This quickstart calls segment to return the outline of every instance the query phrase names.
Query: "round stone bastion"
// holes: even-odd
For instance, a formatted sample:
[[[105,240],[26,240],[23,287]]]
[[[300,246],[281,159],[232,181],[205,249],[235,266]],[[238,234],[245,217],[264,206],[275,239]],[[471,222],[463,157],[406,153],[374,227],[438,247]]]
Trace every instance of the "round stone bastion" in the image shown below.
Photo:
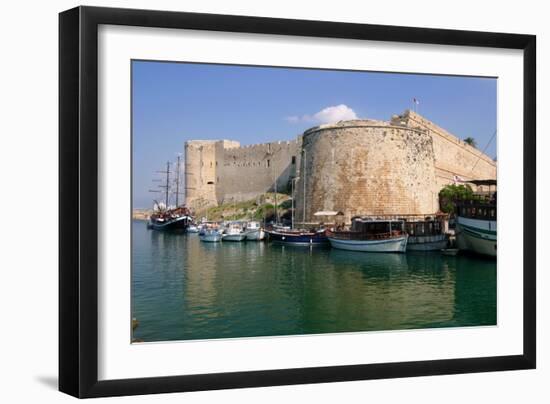
[[[296,184],[296,210],[295,217],[297,222],[317,222],[323,219],[313,214],[322,211],[343,211],[347,223],[354,215],[427,215],[435,213],[438,207],[433,139],[426,131],[382,121],[368,120],[353,120],[320,126],[307,130],[303,136],[300,177]]]

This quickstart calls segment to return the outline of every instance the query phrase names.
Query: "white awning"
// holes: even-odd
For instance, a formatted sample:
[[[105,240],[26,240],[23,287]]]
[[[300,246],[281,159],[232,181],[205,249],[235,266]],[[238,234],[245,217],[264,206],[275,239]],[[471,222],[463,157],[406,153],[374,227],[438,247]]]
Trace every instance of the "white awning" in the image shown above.
[[[320,211],[315,213],[314,212],[314,216],[328,216],[343,215],[343,213],[338,211]]]

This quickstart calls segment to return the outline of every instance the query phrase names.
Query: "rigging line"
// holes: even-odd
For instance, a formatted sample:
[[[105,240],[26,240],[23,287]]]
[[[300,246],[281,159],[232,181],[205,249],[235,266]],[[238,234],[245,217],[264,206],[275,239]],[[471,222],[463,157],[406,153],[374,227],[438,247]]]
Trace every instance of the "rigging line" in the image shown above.
[[[492,136],[486,145],[482,152],[482,154],[485,154],[485,152],[492,141],[495,137],[497,132],[496,128]],[[481,153],[470,171],[471,174],[481,158]]]

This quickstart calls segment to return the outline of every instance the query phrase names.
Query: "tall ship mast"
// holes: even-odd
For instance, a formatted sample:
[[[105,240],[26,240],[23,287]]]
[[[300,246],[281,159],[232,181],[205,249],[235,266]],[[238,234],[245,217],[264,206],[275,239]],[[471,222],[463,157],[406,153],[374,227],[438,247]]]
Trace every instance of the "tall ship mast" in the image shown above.
[[[165,180],[163,185],[157,185],[163,190],[150,190],[150,192],[157,193],[164,193],[165,201],[163,206],[154,199],[153,212],[149,219],[148,228],[155,230],[182,231],[186,231],[188,227],[192,222],[192,218],[189,209],[179,205],[180,156],[178,156],[177,162],[176,179],[175,183],[176,191],[175,190],[176,203],[175,207],[170,208],[170,193],[171,189],[170,176],[171,173],[170,168],[171,165],[169,161],[166,164],[166,171],[157,171],[157,173],[165,174]]]

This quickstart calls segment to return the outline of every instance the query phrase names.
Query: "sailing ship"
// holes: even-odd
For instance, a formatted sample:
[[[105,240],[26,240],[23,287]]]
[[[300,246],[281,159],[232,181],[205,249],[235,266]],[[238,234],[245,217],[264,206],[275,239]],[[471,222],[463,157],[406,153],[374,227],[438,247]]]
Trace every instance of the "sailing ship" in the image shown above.
[[[372,252],[391,252],[404,253],[407,247],[408,235],[405,230],[403,220],[382,220],[373,218],[366,216],[357,216],[352,218],[351,228],[347,229],[336,229],[328,230],[327,234],[330,245],[334,248],[353,251]]]
[[[471,183],[477,186],[489,186],[489,193],[477,193],[473,199],[456,201],[456,239],[458,248],[462,250],[468,250],[480,254],[492,257],[496,257],[497,253],[497,206],[496,191],[491,193],[491,186],[496,186],[496,180],[472,180]]]
[[[156,190],[151,190],[148,192],[162,192],[166,195],[164,204],[154,200],[153,214],[149,218],[147,227],[154,230],[173,231],[185,231],[193,220],[190,210],[184,206],[179,206],[179,194],[180,156],[178,156],[177,164],[176,179],[175,181],[176,189],[175,193],[176,199],[175,207],[170,208],[169,203],[169,198],[171,189],[170,176],[170,162],[167,162],[166,171],[158,171],[166,175],[165,185],[158,185],[164,191]]]
[[[167,230],[176,231],[178,230],[185,231],[190,223],[192,222],[192,218],[188,209],[184,207],[180,207],[172,209],[158,209],[149,217],[148,228],[155,230]]]

